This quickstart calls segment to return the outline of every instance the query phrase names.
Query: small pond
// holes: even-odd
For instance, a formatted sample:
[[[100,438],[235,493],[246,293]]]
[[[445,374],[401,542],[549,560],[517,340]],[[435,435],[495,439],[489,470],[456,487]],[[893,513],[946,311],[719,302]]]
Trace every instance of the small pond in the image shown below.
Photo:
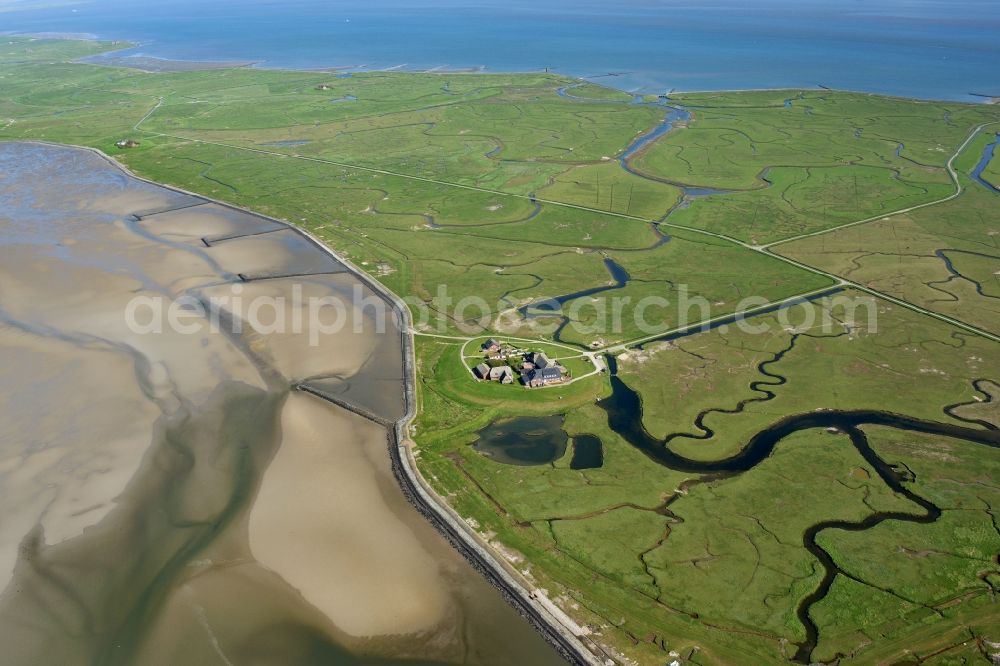
[[[571,439],[563,428],[565,415],[543,416],[545,417],[528,416],[497,420],[479,431],[479,439],[471,445],[476,451],[501,463],[526,466],[551,464],[566,455]],[[603,463],[603,455],[600,438],[592,435],[581,435],[573,438],[573,457],[570,465],[571,469],[590,469],[600,467]]]
[[[575,470],[594,469],[602,467],[603,463],[603,453],[602,442],[600,438],[594,435],[588,434],[575,436],[573,439],[573,456],[570,464],[570,468]]]

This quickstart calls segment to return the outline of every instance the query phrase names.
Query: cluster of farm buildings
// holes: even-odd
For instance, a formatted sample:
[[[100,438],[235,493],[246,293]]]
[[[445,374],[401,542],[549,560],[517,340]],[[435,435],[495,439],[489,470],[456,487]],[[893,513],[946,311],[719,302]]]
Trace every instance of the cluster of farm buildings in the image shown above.
[[[503,384],[512,384],[519,379],[526,387],[532,388],[562,383],[569,378],[568,370],[556,361],[550,359],[542,352],[530,352],[490,339],[480,347],[485,359],[473,369],[474,375],[482,381],[494,381]]]

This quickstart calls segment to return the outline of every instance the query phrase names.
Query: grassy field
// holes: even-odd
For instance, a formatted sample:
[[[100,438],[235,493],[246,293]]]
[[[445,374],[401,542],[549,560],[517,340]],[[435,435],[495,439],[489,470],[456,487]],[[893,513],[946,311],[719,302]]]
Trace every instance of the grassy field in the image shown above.
[[[826,407],[861,409],[872,406],[872,396],[878,396],[878,408],[933,420],[949,420],[942,410],[945,405],[973,400],[977,393],[972,381],[995,374],[995,343],[951,329],[929,318],[849,291],[838,296],[874,305],[871,312],[865,306],[852,310],[854,327],[846,329],[838,322],[847,320],[845,307],[824,299],[808,306],[796,306],[781,317],[776,314],[755,317],[746,323],[766,331],[716,330],[666,343],[653,343],[619,358],[619,372],[623,379],[643,396],[645,426],[657,438],[672,436],[671,448],[690,457],[709,460],[729,456],[758,430],[786,414],[806,412]],[[707,412],[702,425],[715,433],[715,437],[703,441],[704,429],[693,425],[700,412]],[[661,381],[664,375],[681,378],[675,382]],[[809,329],[802,326],[811,318],[815,320]],[[832,324],[824,331],[824,319]],[[894,389],[905,384],[906,391]]]
[[[945,203],[818,236],[775,246],[775,251],[937,312],[952,316],[994,333],[1000,332],[1000,277],[997,273],[1000,260],[1000,241],[997,210],[1000,197],[966,176],[975,165],[992,134],[982,132],[954,162],[963,187],[962,195]]]
[[[748,293],[776,300],[820,286],[826,282],[788,265],[709,238],[678,233],[665,245],[652,227],[680,200],[677,187],[625,172],[613,159],[634,138],[664,117],[663,107],[629,104],[616,92],[587,85],[587,100],[559,96],[556,91],[574,82],[554,75],[428,75],[369,73],[340,78],[321,73],[263,71],[239,69],[153,74],[79,64],[17,64],[6,65],[0,113],[10,118],[0,137],[65,141],[107,149],[142,175],[221,198],[301,224],[378,276],[398,293],[415,297],[434,313],[442,310],[432,299],[443,284],[456,301],[472,294],[484,299],[493,318],[510,307],[608,284],[601,256],[609,253],[629,271],[634,280],[621,295],[635,301],[649,294],[677,301],[677,285],[726,309]],[[440,318],[438,333],[499,332],[533,334],[528,322],[507,322],[499,329],[486,317],[467,318],[446,310]],[[641,336],[629,309],[622,325],[599,336],[567,330],[566,341],[585,345],[600,336],[610,344]],[[76,55],[80,47],[31,41],[34,50],[49,49],[53,60]],[[665,330],[677,324],[674,312],[649,312],[649,330]],[[140,148],[118,154],[110,144],[126,135],[141,139]],[[577,320],[590,329],[599,315],[580,304]],[[705,265],[735,267],[727,273]],[[39,91],[39,76],[52,83]]]
[[[680,95],[675,100],[692,108],[694,118],[686,131],[670,134],[644,151],[632,161],[636,169],[645,174],[694,187],[721,188],[732,192],[708,197],[673,213],[670,222],[724,233],[756,245],[940,199],[954,190],[944,165],[975,125],[996,119],[996,111],[986,107],[955,106],[950,104],[909,102],[858,94],[787,91],[783,92]]]
[[[652,664],[671,649],[686,654],[697,645],[696,663],[771,663],[790,658],[804,631],[794,612],[800,599],[817,587],[821,572],[801,543],[803,529],[824,520],[860,520],[876,511],[913,511],[912,503],[888,489],[843,435],[813,430],[791,436],[763,463],[742,475],[718,479],[674,472],[652,463],[611,431],[601,409],[577,401],[533,403],[531,409],[508,406],[501,413],[566,413],[566,432],[598,434],[605,445],[603,468],[574,473],[565,458],[551,466],[517,467],[492,463],[467,446],[495,413],[459,429],[429,424],[420,439],[422,462],[443,494],[486,533],[531,563],[530,575],[560,593],[597,627],[606,643]],[[778,314],[753,318],[751,324],[771,326],[769,335],[711,331],[629,352],[619,358],[619,375],[642,395],[645,427],[661,438],[672,432],[700,433],[694,422],[699,411],[717,410],[703,421],[715,434],[704,441],[684,436],[670,440],[671,448],[688,456],[712,460],[730,455],[759,430],[786,415],[822,408],[861,409],[873,407],[958,424],[941,410],[950,403],[976,403],[974,380],[992,371],[993,344],[902,308],[882,304],[877,311],[878,330],[870,333],[860,311],[853,329],[790,333]],[[984,507],[979,516],[949,511],[934,525],[887,524],[863,533],[824,532],[820,542],[854,578],[838,577],[829,596],[811,611],[822,636],[813,658],[829,659],[836,653],[854,654],[857,664],[902,659],[913,644],[925,655],[946,646],[932,636],[997,636],[1000,625],[983,572],[994,570],[1000,539],[989,520],[988,494],[995,483],[996,453],[977,446],[872,427],[872,442],[891,463],[901,462],[918,475],[914,490],[946,507],[951,502]],[[899,547],[919,553],[944,541],[962,557],[894,556]],[[934,585],[911,599],[899,580],[921,581],[931,576]],[[917,465],[922,458],[949,464],[948,470]],[[877,590],[891,587],[914,604]],[[420,423],[429,422],[438,409],[426,409]],[[750,398],[739,415],[725,413]],[[925,450],[911,448],[914,439],[927,441]],[[749,385],[775,393],[771,399]],[[833,321],[846,320],[834,307]],[[472,397],[451,395],[463,403]]]
[[[870,584],[865,586],[846,578],[838,581],[839,589],[817,609],[817,621],[830,629],[816,656],[830,658],[837,653],[849,654],[866,643],[874,641],[876,654],[884,649],[879,643],[890,645],[908,641],[914,654],[929,653],[929,635],[955,635],[954,629],[970,628],[957,634],[961,640],[980,632],[992,637],[1000,633],[1000,611],[993,600],[998,582],[996,556],[1000,548],[996,506],[1000,501],[998,457],[983,456],[980,446],[873,427],[868,433],[880,454],[905,465],[915,476],[913,490],[942,508],[942,517],[931,526],[889,521],[863,534],[832,530],[823,536],[821,543],[854,576]],[[990,650],[978,650],[980,659]],[[863,628],[849,632],[851,626]]]
[[[662,664],[675,657],[698,664],[767,664],[789,660],[806,634],[795,608],[818,584],[822,570],[801,542],[804,530],[826,519],[859,520],[876,511],[913,511],[913,503],[887,487],[844,434],[810,430],[785,439],[768,459],[746,473],[721,477],[682,473],[657,465],[612,430],[598,402],[612,391],[605,373],[541,391],[474,381],[462,360],[474,361],[483,335],[529,338],[519,345],[563,359],[577,377],[592,370],[583,349],[615,347],[620,379],[641,396],[644,429],[682,455],[706,461],[730,456],[762,429],[789,415],[824,409],[881,409],[950,424],[997,423],[997,344],[906,307],[879,299],[851,314],[829,300],[750,318],[756,333],[730,325],[666,341],[634,342],[681,325],[733,312],[747,296],[761,305],[833,285],[817,268],[987,331],[999,332],[1000,197],[968,177],[994,131],[977,134],[954,160],[962,195],[905,214],[891,212],[944,199],[957,191],[946,165],[978,125],[1000,121],[1000,108],[827,91],[774,91],[677,95],[692,116],[621,163],[630,144],[659,124],[669,110],[661,102],[552,74],[368,73],[345,76],[242,68],[157,74],[70,62],[112,48],[114,44],[6,37],[0,49],[0,140],[36,139],[99,147],[141,175],[282,218],[308,229],[408,301],[415,317],[419,413],[412,430],[420,468],[437,490],[517,569],[593,632],[593,638],[621,663]],[[943,507],[942,518],[928,525],[890,521],[861,532],[825,530],[816,539],[844,572],[810,613],[820,632],[813,658],[854,663],[971,663],[1000,632],[993,592],[997,585],[996,450],[956,441],[867,427],[874,450],[916,474],[906,487]],[[476,432],[498,418],[563,413],[566,433],[600,437],[605,461],[597,469],[571,470],[570,456],[536,467],[502,465],[473,450]],[[520,307],[588,291],[564,304],[560,317],[523,318]],[[806,264],[799,268],[751,247],[829,229],[826,233],[774,246],[773,251]],[[119,151],[112,144],[123,137],[141,141],[138,148]],[[831,324],[798,327],[809,313]],[[628,275],[620,288],[606,260]],[[618,299],[618,317],[608,319],[610,298]],[[996,159],[984,177],[1000,180]],[[574,322],[553,339],[563,316]],[[483,303],[460,310],[462,298]]]

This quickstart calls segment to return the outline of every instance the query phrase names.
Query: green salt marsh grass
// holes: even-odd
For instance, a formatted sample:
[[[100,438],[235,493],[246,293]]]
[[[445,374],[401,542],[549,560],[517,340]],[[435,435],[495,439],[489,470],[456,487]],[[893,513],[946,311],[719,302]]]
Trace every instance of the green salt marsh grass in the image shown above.
[[[772,91],[676,95],[694,116],[632,158],[630,174],[615,160],[634,139],[662,121],[664,109],[628,104],[629,95],[588,83],[569,90],[586,102],[556,94],[575,80],[551,74],[358,74],[342,79],[326,73],[241,69],[153,73],[69,62],[111,47],[103,44],[10,38],[0,48],[0,138],[58,141],[100,148],[143,176],[288,220],[310,231],[400,295],[430,305],[440,284],[456,297],[479,295],[496,312],[612,282],[602,259],[612,257],[634,281],[606,296],[678,298],[682,283],[722,314],[747,295],[773,300],[822,288],[827,279],[718,238],[664,225],[666,244],[650,224],[673,211],[666,221],[763,244],[942,198],[953,190],[944,165],[976,124],[1000,119],[997,107],[909,100],[831,91]],[[657,466],[608,429],[606,414],[593,403],[611,391],[604,374],[538,392],[472,381],[461,361],[462,341],[416,336],[419,413],[414,430],[420,469],[448,502],[519,559],[515,564],[581,622],[599,627],[601,642],[640,664],[662,664],[673,649],[699,663],[773,663],[788,659],[803,632],[793,608],[815,586],[818,568],[801,545],[801,531],[812,522],[902,506],[837,433],[800,432],[755,471],[678,490],[691,476]],[[858,534],[823,536],[839,562],[871,584],[841,580],[814,610],[821,637],[816,658],[857,650],[860,662],[899,661],[914,646],[927,654],[967,639],[961,625],[985,637],[997,618],[971,571],[994,542],[978,497],[995,452],[934,449],[941,444],[881,433],[872,445],[917,470],[920,489],[971,510],[934,526],[896,524]],[[670,446],[688,456],[709,460],[731,454],[763,427],[787,415],[825,407],[880,408],[948,422],[943,406],[977,399],[971,381],[992,373],[990,343],[908,310],[879,301],[879,331],[800,336],[792,350],[768,369],[788,379],[771,401],[749,403],[741,415],[710,414],[711,440],[675,439]],[[995,329],[997,198],[965,179],[966,193],[951,202],[776,247],[781,253],[973,324]],[[656,437],[692,429],[697,414],[762,396],[749,383],[769,380],[757,366],[790,345],[792,335],[773,314],[771,334],[754,336],[719,329],[628,352],[619,376],[643,398],[645,427]],[[572,471],[568,456],[539,468],[499,465],[470,449],[476,431],[499,417],[564,414],[568,434],[596,434],[603,442],[604,466]],[[872,590],[898,585],[926,604],[950,582],[977,593],[940,614]],[[971,557],[900,558],[894,547],[942,549],[942,532],[951,529]],[[563,334],[573,345],[626,342],[645,333],[630,323],[614,334]],[[522,323],[468,333],[445,312],[444,334],[543,336]],[[988,140],[984,132],[955,161],[956,170],[968,174]],[[738,190],[679,203],[682,185]],[[679,323],[670,309],[646,315],[664,330]],[[945,247],[957,272],[982,284],[951,276],[934,251]],[[127,136],[141,140],[138,148],[118,152],[112,143]],[[562,356],[573,352],[540,342],[524,345]],[[586,359],[567,359],[575,375],[588,371]],[[925,579],[929,596],[918,598],[914,581]],[[597,314],[584,306],[579,321],[592,324]]]

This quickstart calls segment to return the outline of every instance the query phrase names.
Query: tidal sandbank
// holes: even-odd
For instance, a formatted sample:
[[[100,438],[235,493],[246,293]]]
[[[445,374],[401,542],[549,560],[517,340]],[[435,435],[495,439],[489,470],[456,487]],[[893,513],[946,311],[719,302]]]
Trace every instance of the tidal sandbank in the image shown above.
[[[238,663],[272,664],[353,663],[561,663],[560,657],[413,508],[395,483],[386,450],[387,427],[355,412],[371,413],[390,423],[402,414],[403,370],[401,331],[394,324],[381,328],[352,301],[356,288],[371,297],[371,289],[317,248],[272,228],[272,221],[211,203],[130,177],[95,152],[43,144],[0,143],[0,448],[0,496],[9,508],[0,527],[0,633],[7,663],[113,664]],[[358,325],[323,335],[312,345],[309,331],[215,330],[208,318],[189,317],[187,331],[137,332],[123,315],[136,297],[207,301],[213,296],[232,295],[237,286],[244,296],[293,299],[294,292],[337,300]],[[315,384],[339,395],[338,405],[295,389]],[[245,300],[224,310],[224,323],[249,319]]]

